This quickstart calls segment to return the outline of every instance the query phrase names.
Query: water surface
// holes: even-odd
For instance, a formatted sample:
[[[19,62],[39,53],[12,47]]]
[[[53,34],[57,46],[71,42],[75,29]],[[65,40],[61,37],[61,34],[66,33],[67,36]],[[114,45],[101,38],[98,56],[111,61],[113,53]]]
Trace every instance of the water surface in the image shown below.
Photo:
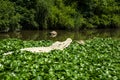
[[[51,37],[49,34],[50,31],[53,31],[51,30],[44,30],[40,31],[36,30],[37,31],[33,30],[26,30],[18,32],[1,33],[0,34],[0,39],[13,38],[18,38],[24,40],[52,40],[56,41],[57,40],[62,41],[69,37],[70,38],[72,38],[74,40],[79,40],[83,39],[81,40],[91,39],[95,37],[108,38],[120,39],[120,29],[96,29],[98,30],[94,29],[95,30],[91,29],[93,30],[87,30],[73,31],[57,30],[56,30],[58,34],[56,37]]]

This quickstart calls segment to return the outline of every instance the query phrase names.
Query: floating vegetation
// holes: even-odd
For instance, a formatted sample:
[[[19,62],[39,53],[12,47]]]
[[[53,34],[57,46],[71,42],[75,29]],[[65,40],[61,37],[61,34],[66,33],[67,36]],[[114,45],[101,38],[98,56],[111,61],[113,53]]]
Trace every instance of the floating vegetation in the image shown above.
[[[39,80],[83,80],[93,80],[91,79],[98,80],[119,80],[120,78],[120,40],[116,40],[109,38],[93,38],[95,39],[86,40],[84,45],[82,45],[74,41],[68,47],[63,50],[52,50],[51,52],[47,53],[40,53],[34,54],[30,52],[25,51],[23,52],[20,51],[21,48],[30,47],[34,47],[49,46],[54,42],[47,40],[49,41],[44,40],[40,41],[23,41],[19,39],[8,39],[0,40],[0,79],[3,80],[28,80],[32,79]],[[5,55],[7,56],[2,55],[3,53],[13,51],[14,53],[10,55]]]

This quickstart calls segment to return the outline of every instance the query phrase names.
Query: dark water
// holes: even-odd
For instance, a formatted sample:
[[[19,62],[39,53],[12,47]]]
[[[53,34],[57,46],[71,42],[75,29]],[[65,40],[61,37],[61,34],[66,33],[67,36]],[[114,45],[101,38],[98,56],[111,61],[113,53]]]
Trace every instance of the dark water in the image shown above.
[[[73,31],[57,30],[56,30],[58,34],[56,37],[51,37],[49,34],[50,30],[38,31],[31,31],[33,30],[29,31],[31,30],[27,31],[16,32],[4,33],[0,33],[0,39],[13,38],[18,38],[24,40],[52,40],[56,41],[57,40],[62,41],[69,37],[70,38],[74,39],[75,40],[79,40],[84,39],[82,40],[91,39],[95,37],[108,38],[120,39],[120,29],[103,29],[105,30],[101,29],[97,29],[99,30],[87,30]]]

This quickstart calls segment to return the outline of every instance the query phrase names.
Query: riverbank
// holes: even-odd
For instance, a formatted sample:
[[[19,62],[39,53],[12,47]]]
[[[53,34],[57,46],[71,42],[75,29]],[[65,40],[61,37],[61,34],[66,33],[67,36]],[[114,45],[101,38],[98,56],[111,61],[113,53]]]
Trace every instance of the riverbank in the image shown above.
[[[116,0],[105,0],[100,1],[94,0],[96,1],[88,0],[90,1],[82,0],[84,1],[74,0],[75,1],[69,0],[35,0],[37,1],[30,0],[26,1],[12,0],[0,0],[0,23],[0,32],[19,31],[24,29],[27,30],[40,30],[53,29],[72,30],[87,29],[106,28],[120,28],[120,5],[119,7],[120,1]]]
[[[84,45],[79,44],[75,41],[72,42],[68,47],[61,51],[62,50],[54,50],[48,53],[43,53],[35,54],[26,51],[22,52],[19,49],[27,47],[32,47],[49,46],[53,43],[55,42],[51,41],[45,40],[39,41],[25,41],[18,39],[8,39],[0,40],[0,72],[1,70],[0,77],[2,79],[45,79],[43,80],[50,79],[70,79],[83,79],[81,80],[90,79],[109,79],[116,80],[120,79],[120,66],[120,40],[117,40],[109,38],[95,38],[93,39],[86,40]],[[14,53],[12,55],[4,56],[2,54],[8,51],[14,51]]]

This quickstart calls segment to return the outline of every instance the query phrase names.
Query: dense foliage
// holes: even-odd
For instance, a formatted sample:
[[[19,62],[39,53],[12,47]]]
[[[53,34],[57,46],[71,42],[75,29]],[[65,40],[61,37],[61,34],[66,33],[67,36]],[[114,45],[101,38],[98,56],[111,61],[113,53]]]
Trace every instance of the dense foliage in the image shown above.
[[[8,28],[12,30],[19,29],[22,27],[24,29],[71,29],[90,28],[111,28],[119,27],[120,25],[120,1],[118,0],[0,0],[0,29],[5,30]]]
[[[20,28],[20,24],[19,24],[21,17],[19,13],[15,11],[15,8],[13,3],[9,1],[6,1],[0,0],[0,28],[1,30],[5,30],[8,31],[9,29],[14,30],[18,28]]]
[[[27,47],[44,46],[48,46],[52,44],[54,42],[50,41],[24,41],[17,39],[8,39],[0,40],[0,79],[3,80],[27,80],[31,79],[38,80],[82,80],[119,80],[120,78],[120,42],[119,40],[115,40],[108,38],[105,39],[101,38],[93,38],[95,39],[87,40],[86,40],[84,45],[81,45],[77,43],[74,41],[73,42],[70,46],[62,51],[58,50],[54,50],[48,53],[38,53],[22,52],[18,50],[21,48]],[[14,51],[14,53],[10,55],[5,56],[1,54],[8,51]]]

